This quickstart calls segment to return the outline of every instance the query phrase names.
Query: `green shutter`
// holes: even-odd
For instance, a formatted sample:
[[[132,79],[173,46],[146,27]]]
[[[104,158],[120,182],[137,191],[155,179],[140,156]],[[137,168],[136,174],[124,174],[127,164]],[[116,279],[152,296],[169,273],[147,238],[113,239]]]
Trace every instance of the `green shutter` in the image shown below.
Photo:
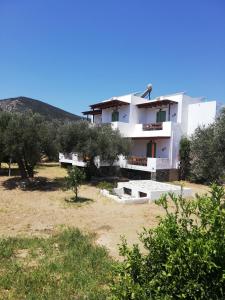
[[[112,114],[112,122],[116,122],[119,121],[119,112],[117,111],[113,111]]]
[[[157,123],[161,122],[165,122],[166,120],[166,111],[158,111],[156,117],[156,121]]]

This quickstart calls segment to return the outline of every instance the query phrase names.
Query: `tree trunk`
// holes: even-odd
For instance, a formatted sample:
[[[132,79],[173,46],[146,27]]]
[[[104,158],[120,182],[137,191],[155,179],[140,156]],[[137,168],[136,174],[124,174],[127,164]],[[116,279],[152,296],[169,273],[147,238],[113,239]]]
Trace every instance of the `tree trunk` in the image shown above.
[[[20,174],[22,178],[23,179],[24,179],[28,178],[26,170],[24,163],[22,159],[18,159],[20,160],[17,160],[17,163],[19,168]]]
[[[34,172],[33,168],[34,170],[33,166],[27,163],[24,164],[26,164],[26,168],[29,178],[33,178],[34,176]]]
[[[78,189],[79,188],[75,187],[75,196],[76,202],[78,199]]]
[[[91,157],[89,161],[87,162],[86,175],[87,179],[90,180],[92,176],[96,176],[98,174],[98,170],[96,166],[94,161],[94,157]]]

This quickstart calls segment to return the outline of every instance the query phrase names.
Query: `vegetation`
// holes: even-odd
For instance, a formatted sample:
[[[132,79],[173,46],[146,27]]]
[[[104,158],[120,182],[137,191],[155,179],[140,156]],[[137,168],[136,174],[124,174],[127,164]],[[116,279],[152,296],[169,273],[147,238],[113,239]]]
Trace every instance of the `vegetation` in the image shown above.
[[[225,109],[223,109],[214,123],[207,127],[202,127],[197,129],[191,139],[190,147],[191,169],[191,180],[196,182],[209,183],[217,181],[219,183],[224,181],[225,169]]]
[[[81,121],[83,122],[69,123],[66,124],[60,128],[59,139],[60,146],[62,152],[67,153],[73,152],[78,153],[87,163],[87,178],[97,174],[97,170],[98,164],[95,160],[96,157],[99,157],[101,161],[107,161],[112,165],[115,160],[117,159],[119,154],[128,155],[130,142],[122,137],[118,130],[113,130],[110,125],[92,126],[87,121]]]
[[[56,130],[51,123],[44,120],[40,115],[26,114],[0,112],[0,130],[1,152],[0,157],[1,161],[11,160],[17,163],[19,168],[20,172],[22,178],[32,178],[34,175],[34,168],[38,161],[39,162],[42,155],[47,155],[50,157],[56,157],[58,150],[56,144]]]
[[[74,167],[68,169],[68,175],[66,178],[66,185],[67,189],[71,189],[75,194],[75,201],[79,200],[78,199],[78,190],[79,186],[83,183],[86,177],[84,171],[81,169],[75,166],[72,166]]]
[[[215,129],[215,125],[212,125],[206,128],[198,128],[193,136],[191,140],[191,180],[197,182],[207,183],[208,184],[215,181],[219,182],[223,176],[224,172],[224,166],[222,162],[222,158],[221,154],[218,150],[214,135]]]
[[[214,123],[207,127],[200,127],[195,130],[195,132],[190,139],[183,137],[180,142],[180,148],[179,152],[180,160],[180,179],[185,180],[187,179],[196,182],[210,184],[213,182],[221,183],[224,182],[225,176],[225,109],[223,109]]]
[[[65,111],[41,101],[30,98],[24,97],[16,97],[14,98],[4,99],[0,101],[0,110],[7,112],[20,113],[26,114],[28,113],[37,114],[41,115],[44,119],[52,122],[53,120],[57,120],[62,122],[69,121],[76,121],[81,119],[81,117]]]
[[[108,192],[112,192],[114,190],[112,189],[116,187],[116,184],[111,182],[103,181],[101,182],[97,185],[98,188],[103,190],[104,189],[110,191]]]
[[[168,202],[166,195],[160,198],[156,203],[165,209],[166,216],[160,220],[158,227],[154,229],[146,230],[140,236],[146,250],[146,254],[142,254],[138,246],[134,245],[130,250],[124,240],[120,250],[125,259],[123,263],[116,268],[116,276],[114,279],[112,287],[113,299],[178,299],[225,299],[225,206],[224,199],[225,193],[223,187],[212,185],[211,196],[196,196],[196,200],[186,200],[182,196],[178,197],[172,194],[170,196],[175,207],[175,211],[169,211]]]
[[[179,156],[180,160],[179,170],[180,172],[180,178],[181,180],[185,180],[189,178],[190,174],[190,166],[191,168],[190,159],[190,142],[188,138],[184,137],[183,136],[180,142]]]
[[[59,234],[47,239],[41,238],[9,238],[0,240],[0,298],[3,299],[105,299],[109,293],[108,285],[111,278],[111,274],[112,262],[109,258],[105,249],[101,247],[93,245],[92,240],[93,237],[81,234],[79,230],[71,230],[66,230]]]

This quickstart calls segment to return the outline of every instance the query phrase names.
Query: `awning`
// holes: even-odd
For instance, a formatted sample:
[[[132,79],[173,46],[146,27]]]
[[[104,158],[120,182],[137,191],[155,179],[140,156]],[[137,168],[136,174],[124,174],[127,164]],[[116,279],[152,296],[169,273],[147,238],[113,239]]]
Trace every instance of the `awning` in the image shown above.
[[[129,105],[130,103],[116,99],[112,100],[106,101],[104,102],[102,102],[95,104],[89,106],[93,109],[104,109],[113,107],[117,107],[125,105]]]
[[[171,104],[177,104],[177,102],[172,100],[166,99],[164,100],[151,101],[142,104],[138,104],[137,107],[140,108],[151,108],[158,107]]]
[[[89,110],[91,111],[85,111],[81,113],[84,115],[97,115],[102,114],[102,110]]]

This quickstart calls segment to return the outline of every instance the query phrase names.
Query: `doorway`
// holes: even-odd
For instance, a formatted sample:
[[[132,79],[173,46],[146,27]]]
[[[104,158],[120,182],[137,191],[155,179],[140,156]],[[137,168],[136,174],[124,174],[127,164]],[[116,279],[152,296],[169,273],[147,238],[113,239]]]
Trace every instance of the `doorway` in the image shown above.
[[[150,158],[156,158],[156,150],[157,146],[155,142],[151,141],[147,144],[147,154],[146,156]]]

